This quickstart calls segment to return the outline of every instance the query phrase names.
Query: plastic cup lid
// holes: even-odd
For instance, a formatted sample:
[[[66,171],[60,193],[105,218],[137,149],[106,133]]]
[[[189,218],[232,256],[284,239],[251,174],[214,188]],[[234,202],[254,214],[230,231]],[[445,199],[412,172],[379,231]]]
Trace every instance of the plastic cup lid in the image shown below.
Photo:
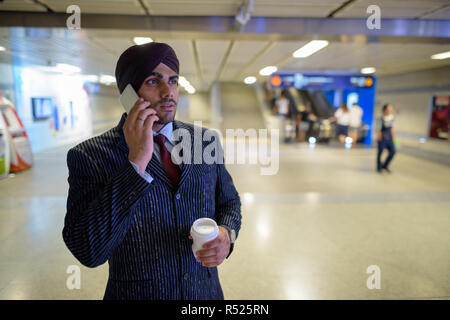
[[[217,225],[215,221],[211,219],[207,218],[202,218],[197,220],[196,220],[193,225],[193,229],[198,233],[204,235],[212,233],[216,231],[217,227]]]

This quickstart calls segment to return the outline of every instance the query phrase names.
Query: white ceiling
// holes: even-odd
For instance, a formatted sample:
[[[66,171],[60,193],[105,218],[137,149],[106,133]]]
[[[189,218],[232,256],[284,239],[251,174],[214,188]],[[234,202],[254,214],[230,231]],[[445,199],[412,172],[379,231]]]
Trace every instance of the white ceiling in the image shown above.
[[[336,17],[347,17],[345,18],[365,17],[369,14],[365,13],[369,5],[378,5],[381,10],[381,18],[414,18],[437,19],[449,19],[449,9],[450,1],[446,0],[366,0],[358,0],[351,4],[346,8],[337,14]],[[430,14],[436,10],[436,15]],[[447,14],[442,16],[446,10]]]
[[[381,9],[382,17],[411,18],[449,19],[449,10],[450,1],[444,0],[357,0],[338,13],[335,17],[367,17],[366,9],[370,5],[378,5]],[[55,12],[65,12],[67,7],[74,4],[78,5],[83,13],[123,14],[142,15],[147,14],[138,0],[38,0],[44,5],[40,5],[32,0],[4,0],[0,5],[0,10],[37,11],[46,11],[45,5]],[[188,16],[234,16],[244,0],[141,0],[151,15]],[[345,0],[255,0],[253,16],[278,17],[325,17],[345,2]]]
[[[260,69],[268,65],[276,65],[278,69],[317,70],[358,70],[363,67],[371,66],[376,67],[379,75],[405,72],[450,65],[450,59],[442,60],[430,60],[432,54],[450,50],[450,44],[388,43],[384,42],[376,43],[334,41],[327,47],[306,59],[294,59],[292,53],[306,43],[306,40],[297,41],[265,40],[260,37],[241,39],[224,38],[219,35],[201,38],[174,32],[159,33],[112,30],[83,29],[79,31],[71,31],[63,29],[25,28],[0,28],[0,45],[6,48],[7,52],[0,52],[0,61],[6,61],[25,64],[55,65],[57,63],[67,63],[80,66],[85,74],[114,74],[115,65],[120,54],[131,45],[133,36],[151,36],[155,41],[166,42],[174,48],[180,60],[180,74],[185,76],[197,90],[208,90],[213,81],[241,81],[247,76],[257,76]],[[415,0],[359,0],[339,12],[335,17],[367,17],[365,10],[370,3],[380,5],[382,17],[417,17],[422,15],[426,18],[450,18],[445,7],[450,1],[436,0],[419,1]],[[143,0],[152,15],[234,15],[242,0]],[[256,0],[253,16],[306,17],[325,17],[345,1],[321,0],[298,1],[290,0]],[[146,14],[137,0],[39,0],[55,11],[63,13],[69,4],[78,4],[83,12],[103,13]],[[43,7],[30,0],[4,0],[0,5],[0,10],[43,11]]]

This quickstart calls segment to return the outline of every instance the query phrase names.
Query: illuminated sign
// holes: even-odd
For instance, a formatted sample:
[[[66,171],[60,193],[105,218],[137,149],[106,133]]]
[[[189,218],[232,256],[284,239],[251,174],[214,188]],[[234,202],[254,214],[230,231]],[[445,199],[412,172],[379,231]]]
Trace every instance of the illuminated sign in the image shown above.
[[[350,77],[350,81],[353,86],[360,87],[371,87],[373,83],[373,79],[371,77],[367,77],[363,76],[365,77]]]
[[[38,120],[45,120],[53,116],[53,102],[52,98],[45,98],[47,97],[42,98],[32,97],[31,100],[33,118],[35,121]]]
[[[276,76],[271,77],[271,84],[275,87],[277,87],[281,85],[282,81],[281,77],[277,75],[274,75]]]
[[[270,79],[271,88],[280,88],[285,89],[293,87],[299,89],[325,89],[323,90],[339,88],[371,88],[374,83],[374,76],[357,76],[335,75],[309,74],[301,73],[296,73],[292,74],[273,74]]]

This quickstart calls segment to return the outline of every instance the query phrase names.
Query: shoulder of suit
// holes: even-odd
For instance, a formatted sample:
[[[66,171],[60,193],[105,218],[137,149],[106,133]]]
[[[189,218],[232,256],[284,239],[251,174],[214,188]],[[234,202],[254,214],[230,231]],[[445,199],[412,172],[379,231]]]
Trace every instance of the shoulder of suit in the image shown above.
[[[90,155],[98,153],[104,150],[110,150],[117,146],[117,128],[112,128],[104,133],[86,140],[71,148],[69,151],[75,150],[79,150]]]
[[[199,129],[203,130],[201,131],[203,132],[211,129],[209,129],[209,128],[197,126],[197,125],[192,124],[176,120],[174,120],[174,122],[176,129],[185,129],[191,132],[194,132],[194,129],[198,130]],[[175,131],[175,128],[174,129]]]
[[[204,147],[208,146],[211,142],[212,141],[218,141],[220,144],[221,138],[221,132],[216,129],[214,129],[203,127],[179,121],[176,121],[175,125],[176,129],[174,130],[182,129],[187,130],[189,133],[191,140],[191,141],[195,141],[195,135],[196,135],[200,132],[201,132],[201,136],[202,146]]]

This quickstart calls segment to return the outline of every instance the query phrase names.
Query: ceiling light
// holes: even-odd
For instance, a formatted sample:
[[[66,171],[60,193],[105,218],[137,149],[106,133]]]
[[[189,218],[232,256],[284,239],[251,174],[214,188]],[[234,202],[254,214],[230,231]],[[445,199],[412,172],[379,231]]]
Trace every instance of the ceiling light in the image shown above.
[[[256,82],[256,77],[250,76],[248,78],[247,76],[244,80],[244,83],[247,84],[252,84]]]
[[[133,39],[136,44],[139,45],[140,45],[144,44],[149,43],[154,41],[150,38],[148,37],[134,37]]]
[[[312,40],[299,49],[293,53],[293,57],[298,58],[305,58],[311,55],[325,47],[329,44],[329,42],[325,40]]]
[[[445,52],[432,55],[431,58],[431,59],[440,60],[450,58],[450,51]]]
[[[185,77],[181,76],[180,76],[178,80],[179,85],[182,85],[180,86],[185,87],[190,84]]]
[[[6,51],[6,48],[2,46],[0,46],[0,51]]]
[[[188,93],[192,94],[196,92],[195,88],[194,88],[186,78],[182,76],[179,76],[178,80],[178,84],[185,89]]]
[[[268,76],[277,71],[277,67],[273,66],[268,66],[264,68],[259,71],[259,74],[263,76]]]
[[[78,67],[72,65],[61,63],[57,64],[56,65],[56,69],[57,67],[58,71],[65,73],[76,73],[81,71],[82,70]]]
[[[86,81],[94,83],[99,82],[99,76],[95,75],[83,75],[84,82],[85,81]]]
[[[187,87],[184,89],[190,94],[194,94],[196,92],[195,88],[194,88],[191,86]]]
[[[55,66],[42,66],[38,65],[38,66],[33,67],[40,71],[50,73],[48,72],[55,73],[59,73],[62,71]]]
[[[363,68],[359,71],[363,74],[370,74],[375,73],[376,69],[373,67],[367,67]]]
[[[109,85],[116,82],[116,81],[115,77],[108,75],[100,75],[100,80],[99,78],[100,83],[107,85]]]

